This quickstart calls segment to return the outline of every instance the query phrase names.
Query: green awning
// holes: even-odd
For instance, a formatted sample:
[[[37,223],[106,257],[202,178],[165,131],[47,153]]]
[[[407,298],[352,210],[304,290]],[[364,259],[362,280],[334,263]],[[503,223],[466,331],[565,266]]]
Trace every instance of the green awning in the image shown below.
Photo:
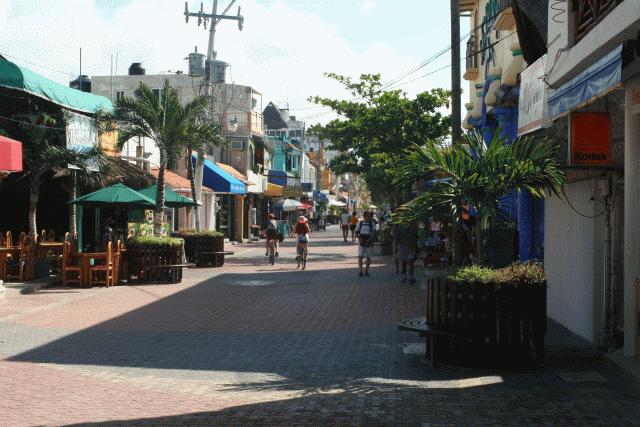
[[[177,208],[181,207],[194,206],[195,204],[191,198],[188,198],[177,193],[169,186],[165,184],[165,206],[170,207]],[[155,201],[156,197],[157,185],[152,186],[138,191],[144,195]]]
[[[80,197],[71,202],[84,205],[123,205],[123,207],[129,207],[133,208],[140,207],[151,207],[155,206],[154,200],[122,184],[115,184],[113,185]]]
[[[112,103],[108,98],[80,91],[48,79],[32,71],[5,60],[0,60],[0,87],[4,87],[23,91],[48,100],[59,105],[72,110],[88,113],[94,113],[99,110],[109,111],[113,109]]]

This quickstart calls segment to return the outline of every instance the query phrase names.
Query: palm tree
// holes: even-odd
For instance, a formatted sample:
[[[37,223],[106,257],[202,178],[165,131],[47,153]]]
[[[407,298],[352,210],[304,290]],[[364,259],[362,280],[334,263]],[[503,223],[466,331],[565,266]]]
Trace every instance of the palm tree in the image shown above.
[[[206,148],[212,145],[221,145],[224,141],[220,131],[221,127],[217,124],[207,122],[203,120],[192,121],[185,133],[184,145],[187,150],[187,177],[190,182],[192,196],[192,200],[196,203],[194,206],[195,226],[196,230],[200,230],[200,219],[198,211],[198,200],[196,188],[196,182],[192,157],[195,152],[197,156],[197,163],[202,163],[204,159]]]
[[[29,233],[32,238],[37,235],[37,227],[36,218],[41,183],[55,172],[62,172],[72,165],[84,172],[88,172],[89,166],[101,166],[101,153],[98,147],[81,147],[75,150],[66,149],[65,132],[65,116],[61,113],[56,117],[41,113],[35,123],[27,123],[31,119],[27,116],[19,117],[21,122],[19,129],[25,142],[23,159],[26,166],[26,172],[24,176],[29,181]]]
[[[508,192],[527,190],[536,198],[544,198],[548,189],[558,196],[564,181],[564,174],[556,157],[557,145],[548,139],[536,139],[530,136],[517,139],[512,143],[496,134],[489,144],[485,145],[481,134],[472,132],[465,135],[463,143],[447,146],[441,143],[430,143],[424,146],[417,146],[405,152],[398,179],[399,183],[407,183],[422,179],[440,178],[431,181],[427,191],[412,201],[402,206],[395,220],[406,223],[436,215],[450,217],[459,232],[467,204],[477,208],[476,234],[480,232],[481,227],[492,229],[495,222],[500,216],[500,201]],[[460,248],[457,246],[455,259],[460,262]],[[478,255],[480,243],[478,238]]]
[[[162,228],[165,184],[164,179],[165,169],[175,164],[180,158],[187,142],[194,141],[205,141],[216,133],[214,125],[200,120],[205,114],[208,102],[206,96],[199,96],[182,107],[176,90],[170,86],[169,81],[165,80],[163,88],[158,97],[148,86],[141,82],[135,93],[135,98],[125,97],[118,101],[115,111],[110,119],[119,125],[117,147],[120,151],[127,141],[134,137],[145,137],[154,141],[159,151],[159,164],[155,210],[154,215],[154,234],[160,236]]]

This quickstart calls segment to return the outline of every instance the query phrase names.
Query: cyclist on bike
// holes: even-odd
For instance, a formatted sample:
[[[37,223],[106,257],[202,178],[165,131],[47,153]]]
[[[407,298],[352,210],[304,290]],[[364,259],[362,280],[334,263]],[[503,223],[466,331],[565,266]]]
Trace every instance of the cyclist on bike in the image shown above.
[[[265,256],[269,256],[269,249],[271,241],[275,241],[275,257],[279,256],[278,250],[279,246],[279,235],[277,225],[274,214],[269,214],[268,219],[266,233],[266,251]]]
[[[309,241],[309,236],[311,229],[309,225],[306,217],[301,216],[298,218],[298,222],[295,227],[295,232],[298,237],[297,242],[297,253],[300,253],[302,249],[306,247]],[[296,256],[296,261],[298,258]]]

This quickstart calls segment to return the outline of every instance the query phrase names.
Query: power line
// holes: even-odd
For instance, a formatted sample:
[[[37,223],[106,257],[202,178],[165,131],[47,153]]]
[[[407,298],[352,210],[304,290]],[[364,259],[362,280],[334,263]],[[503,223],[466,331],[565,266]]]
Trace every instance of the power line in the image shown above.
[[[9,54],[3,53],[0,55],[4,56],[35,66],[48,70],[56,72],[68,76],[72,77],[75,75],[72,73],[66,72],[45,66],[14,56]]]

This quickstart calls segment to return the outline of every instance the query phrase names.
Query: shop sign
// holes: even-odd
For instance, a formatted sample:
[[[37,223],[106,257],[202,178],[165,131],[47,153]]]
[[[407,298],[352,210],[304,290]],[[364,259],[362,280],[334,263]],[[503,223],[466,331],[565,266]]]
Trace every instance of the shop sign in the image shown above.
[[[303,194],[303,190],[301,185],[287,185],[283,187],[283,197],[287,198],[288,197],[298,197],[302,195]]]
[[[547,55],[545,54],[521,73],[521,86],[519,99],[518,116],[518,136],[520,136],[538,129],[549,126],[547,88],[543,80],[545,72],[546,60]]]
[[[574,112],[570,114],[569,131],[570,129],[569,142],[570,148],[569,152],[570,156],[569,165],[590,165],[595,166],[608,165],[611,160],[611,121],[609,113],[589,112]]]

